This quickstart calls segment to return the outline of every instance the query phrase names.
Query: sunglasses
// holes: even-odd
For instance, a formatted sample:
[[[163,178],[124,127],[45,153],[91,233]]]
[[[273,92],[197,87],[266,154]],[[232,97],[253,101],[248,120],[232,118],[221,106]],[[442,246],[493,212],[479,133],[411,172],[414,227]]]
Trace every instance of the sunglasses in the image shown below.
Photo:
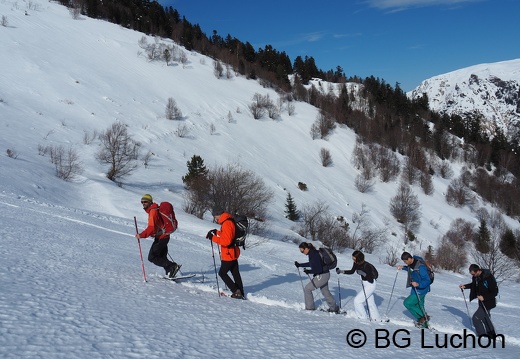
[[[141,204],[145,204],[150,203],[149,201],[141,201]]]

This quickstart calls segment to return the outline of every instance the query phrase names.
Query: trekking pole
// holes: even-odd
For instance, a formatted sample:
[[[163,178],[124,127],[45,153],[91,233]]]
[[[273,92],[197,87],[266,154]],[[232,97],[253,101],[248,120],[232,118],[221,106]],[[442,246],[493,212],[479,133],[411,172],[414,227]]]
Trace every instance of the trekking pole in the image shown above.
[[[221,296],[220,292],[219,285],[218,277],[216,267],[215,255],[214,250],[213,241],[211,241],[212,253],[213,260],[214,264],[215,275],[216,279],[217,287],[218,296],[220,297]]]
[[[414,290],[417,297],[418,302],[419,306],[419,307],[423,313],[425,320],[425,322],[429,322],[428,316],[424,306],[421,304],[420,297],[419,295],[416,287],[413,287]]]
[[[463,296],[466,307],[469,320],[472,325],[473,326],[470,314],[468,305],[466,299],[465,295],[464,290],[463,288],[460,288]]]
[[[392,289],[389,301],[387,307],[386,314],[385,312],[385,317],[388,317],[388,314],[391,301],[397,278],[399,271],[400,270],[397,270]]]
[[[341,289],[339,275],[338,276],[337,280],[338,282],[338,288],[339,304],[339,305],[340,310],[342,306],[341,301]]]
[[[489,312],[483,303],[479,301],[479,305],[481,305],[483,307],[488,319],[490,324],[492,328],[493,329],[489,331],[494,331],[496,334],[496,330],[494,325],[491,319],[491,316]]]
[[[298,271],[302,287],[302,290],[304,290],[304,286],[303,281],[299,267],[298,268],[297,267]]]
[[[142,269],[144,280],[144,282],[147,282],[146,276],[144,263],[143,259],[141,246],[140,244],[140,240],[138,237],[137,242],[138,240],[138,244],[140,255],[140,257],[142,265]],[[136,234],[138,234],[138,230],[136,218],[134,215],[134,220],[136,232]]]
[[[365,298],[366,310],[370,321],[372,320],[370,310],[368,305],[368,301],[366,293],[363,282],[362,278],[361,281],[363,291]]]

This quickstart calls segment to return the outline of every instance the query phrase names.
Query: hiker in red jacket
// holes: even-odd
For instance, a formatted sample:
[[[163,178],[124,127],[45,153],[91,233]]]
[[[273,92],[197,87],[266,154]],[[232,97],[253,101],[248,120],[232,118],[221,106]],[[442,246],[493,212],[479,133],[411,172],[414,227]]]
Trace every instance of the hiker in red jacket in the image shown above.
[[[169,234],[161,234],[161,228],[162,220],[160,219],[159,206],[153,202],[153,197],[149,194],[145,194],[141,199],[141,203],[146,213],[148,213],[148,227],[134,236],[138,239],[154,236],[154,241],[149,251],[148,260],[156,265],[164,268],[166,275],[170,278],[174,278],[181,267],[176,263],[171,261],[167,258],[168,252],[168,245],[170,238]]]
[[[235,225],[231,215],[216,205],[212,210],[212,214],[216,222],[221,225],[220,230],[215,229],[211,230],[207,233],[206,238],[220,245],[221,249],[221,267],[219,271],[219,275],[228,287],[233,293],[230,297],[237,299],[245,299],[244,294],[244,290],[241,275],[239,269],[238,259],[240,255],[240,247],[232,245],[235,234]],[[228,272],[232,274],[234,281],[229,277]]]

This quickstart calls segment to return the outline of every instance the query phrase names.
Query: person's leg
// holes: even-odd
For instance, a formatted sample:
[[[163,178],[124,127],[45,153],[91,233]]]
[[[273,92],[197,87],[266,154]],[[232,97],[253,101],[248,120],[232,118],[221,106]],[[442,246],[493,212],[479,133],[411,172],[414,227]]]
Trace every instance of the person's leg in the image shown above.
[[[405,299],[403,303],[406,308],[410,311],[415,320],[419,320],[419,318],[423,317],[423,312],[421,308],[420,307],[418,299],[416,294],[414,293],[412,294],[411,294]]]
[[[339,307],[336,302],[330,291],[328,286],[328,282],[330,278],[330,273],[326,272],[328,273],[323,273],[313,278],[315,285],[316,283],[316,287],[320,288],[321,292],[331,311],[336,311],[340,308]]]
[[[168,269],[172,267],[174,263],[168,260],[167,256],[168,252],[168,246],[169,238],[160,240],[156,238],[150,248],[148,259],[151,262],[156,265],[164,268],[167,273]]]
[[[376,282],[374,280],[374,283],[370,283],[366,281],[363,282],[369,310],[370,316],[372,320],[380,321],[381,320],[379,312],[375,302],[374,294],[376,286]]]
[[[478,336],[488,334],[486,333],[493,331],[494,333],[494,329],[490,321],[484,308],[480,305],[479,306],[476,312],[472,315],[472,320],[476,333]]]
[[[312,281],[311,280],[304,288],[304,293],[305,309],[308,310],[315,310],[315,306],[314,299],[312,292],[312,291],[316,289],[316,288]]]
[[[363,290],[360,290],[357,294],[354,299],[354,306],[356,314],[357,315],[359,319],[367,319],[367,315],[365,307],[365,296]]]
[[[241,292],[242,297],[243,296],[245,295],[241,275],[239,269],[239,265],[238,260],[235,260],[231,268],[231,274],[232,274],[235,286],[235,292],[238,288]]]
[[[233,265],[233,261],[221,261],[221,266],[218,273],[221,278],[229,289],[229,290],[234,291],[236,290],[235,284],[232,280],[227,273],[230,271]]]

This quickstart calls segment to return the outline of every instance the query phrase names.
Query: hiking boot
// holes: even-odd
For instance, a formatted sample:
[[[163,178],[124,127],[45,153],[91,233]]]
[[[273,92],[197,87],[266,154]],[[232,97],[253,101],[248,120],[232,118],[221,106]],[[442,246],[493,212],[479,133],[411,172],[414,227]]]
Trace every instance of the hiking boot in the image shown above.
[[[172,279],[175,278],[176,275],[180,269],[180,267],[182,266],[175,263],[170,267],[170,269],[168,273],[168,277]]]
[[[338,314],[340,313],[340,309],[341,308],[337,307],[334,309],[330,308],[329,307],[328,312]]]
[[[243,299],[243,295],[240,289],[237,289],[231,296],[231,298],[239,299]]]

